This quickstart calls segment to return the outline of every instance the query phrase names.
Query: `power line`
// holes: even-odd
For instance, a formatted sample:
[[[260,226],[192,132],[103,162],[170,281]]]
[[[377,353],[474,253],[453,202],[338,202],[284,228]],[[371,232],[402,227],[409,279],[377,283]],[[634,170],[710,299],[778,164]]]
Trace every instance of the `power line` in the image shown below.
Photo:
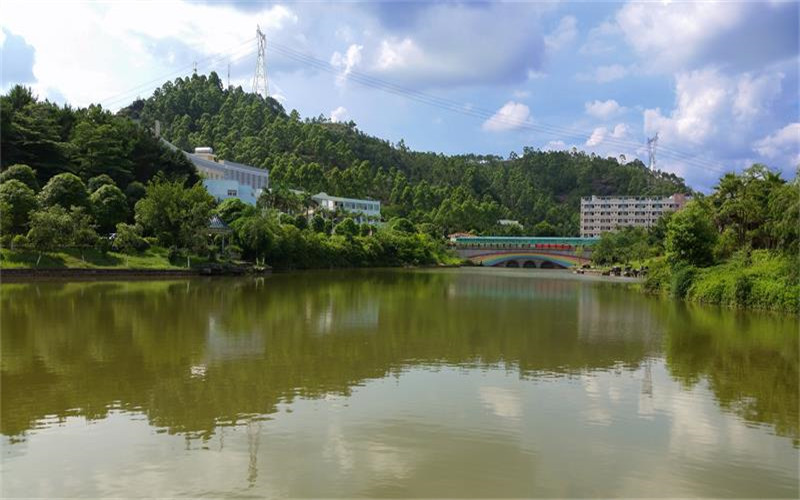
[[[583,140],[590,135],[585,132],[546,124],[515,120],[497,116],[494,112],[477,107],[467,108],[461,103],[397,85],[350,69],[347,74],[347,78],[365,86],[397,95],[418,102],[450,111],[482,119],[490,119],[513,126],[559,137],[573,137]],[[270,45],[272,49],[291,59],[314,67],[320,70],[339,75],[339,70],[327,62],[305,54],[273,41]],[[725,171],[722,164],[701,158],[689,153],[661,147],[661,151],[664,156],[703,168],[720,172]],[[605,139],[606,143],[614,146],[639,149],[643,146],[639,143],[611,137]]]
[[[190,64],[186,65],[122,92],[102,99],[97,103],[107,107],[114,103],[128,99],[132,94],[136,94],[144,90],[149,86],[156,84],[159,86],[167,79],[179,74],[182,75],[199,63],[203,63],[226,57],[252,42],[253,38],[251,38],[222,52],[197,60]],[[238,55],[238,59],[252,52],[252,47],[248,52]]]

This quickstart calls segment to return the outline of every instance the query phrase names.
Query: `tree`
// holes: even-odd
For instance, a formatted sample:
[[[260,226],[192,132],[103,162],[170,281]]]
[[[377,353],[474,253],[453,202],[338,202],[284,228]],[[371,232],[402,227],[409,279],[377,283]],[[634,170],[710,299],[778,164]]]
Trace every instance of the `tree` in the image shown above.
[[[262,214],[258,214],[239,218],[234,221],[231,225],[234,230],[239,245],[243,250],[246,257],[260,259],[264,259],[270,252],[275,243],[277,228],[271,218]]]
[[[116,185],[113,179],[109,175],[105,174],[100,174],[100,175],[93,177],[88,181],[87,185],[89,193],[93,193],[103,186],[108,185],[116,186]]]
[[[137,203],[135,209],[135,221],[144,228],[145,233],[155,236],[160,244],[167,247],[175,246],[186,249],[200,250],[204,247],[207,239],[207,229],[214,201],[211,196],[199,182],[187,188],[182,180],[169,181],[161,175],[149,183],[146,190],[146,196]]]
[[[33,248],[41,252],[51,251],[61,247],[67,246],[71,243],[72,221],[69,213],[60,205],[55,205],[45,208],[34,213],[31,218],[28,236],[29,242]]]
[[[358,226],[352,218],[348,217],[335,226],[334,233],[345,237],[351,239],[358,234]]]
[[[39,190],[39,184],[36,177],[36,173],[30,166],[23,164],[16,164],[10,166],[1,173],[0,174],[0,183],[2,183],[12,179],[16,179],[29,187],[35,192]]]
[[[713,264],[713,254],[718,235],[716,229],[711,220],[708,208],[699,201],[695,200],[690,202],[681,210],[672,215],[667,225],[667,232],[665,246],[667,260],[673,267],[685,264],[701,267]]]
[[[81,179],[75,175],[70,173],[63,173],[55,176],[50,179],[39,194],[39,199],[42,206],[47,207],[58,205],[68,209],[72,206],[86,207],[88,204],[88,198],[86,187]]]
[[[127,219],[128,213],[128,205],[127,200],[124,194],[116,185],[110,184],[104,184],[91,194],[90,199],[93,213],[99,228],[103,232],[112,232],[118,223],[123,222]]]
[[[0,200],[4,205],[5,210],[7,210],[8,218],[7,222],[10,226],[2,228],[3,233],[16,234],[23,233],[26,229],[29,219],[31,211],[37,207],[37,200],[33,190],[21,181],[16,179],[11,179],[0,184]]]
[[[216,213],[225,223],[230,224],[245,214],[252,215],[254,211],[252,207],[248,205],[238,198],[229,198],[222,201],[215,210]]]
[[[546,220],[542,220],[534,226],[532,230],[534,236],[547,237],[556,236],[557,232],[555,227]]]
[[[124,253],[129,254],[142,251],[148,247],[148,243],[141,235],[141,230],[140,226],[123,223],[116,224],[116,230],[112,246],[114,250]]]

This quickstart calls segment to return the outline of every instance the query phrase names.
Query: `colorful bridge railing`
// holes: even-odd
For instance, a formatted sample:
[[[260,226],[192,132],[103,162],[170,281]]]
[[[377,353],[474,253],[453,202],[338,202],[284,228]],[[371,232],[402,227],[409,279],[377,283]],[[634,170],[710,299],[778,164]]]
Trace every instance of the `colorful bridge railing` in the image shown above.
[[[455,247],[458,254],[462,257],[484,266],[565,268],[584,265],[589,262],[591,255],[591,248],[598,240],[594,238],[527,237],[491,237],[459,236],[451,238],[451,242]]]

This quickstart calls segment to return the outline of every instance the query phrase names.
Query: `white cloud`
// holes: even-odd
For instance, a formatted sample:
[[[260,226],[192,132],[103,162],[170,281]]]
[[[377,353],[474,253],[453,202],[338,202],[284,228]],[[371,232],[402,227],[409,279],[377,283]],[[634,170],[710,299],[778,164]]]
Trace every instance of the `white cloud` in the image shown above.
[[[331,65],[341,70],[341,74],[337,77],[337,81],[339,84],[343,84],[347,77],[355,67],[359,65],[362,59],[362,55],[363,45],[351,44],[346,51],[344,55],[337,51],[333,53],[330,61]]]
[[[729,77],[714,69],[705,69],[678,74],[676,78],[676,106],[669,116],[663,115],[659,109],[646,109],[644,113],[645,130],[648,135],[659,131],[663,140],[670,142],[679,142],[699,145],[713,139],[725,140],[724,134],[729,139],[741,139],[741,134],[748,130],[752,130],[757,119],[766,113],[780,91],[781,74],[767,74],[755,77],[749,73],[736,77]]]
[[[750,74],[745,74],[741,76],[737,84],[736,96],[733,103],[734,114],[738,120],[751,120],[766,112],[765,106],[770,103],[780,94],[782,81],[785,75],[781,72],[772,74],[765,74],[758,77],[755,77]]]
[[[379,70],[386,71],[406,69],[413,66],[423,66],[429,63],[426,59],[422,51],[411,38],[405,38],[401,40],[382,40],[381,47],[376,66]]]
[[[530,122],[530,110],[528,106],[514,101],[509,101],[496,112],[493,116],[483,123],[482,128],[487,131],[496,132],[511,130],[522,127]]]
[[[198,71],[222,70],[226,62],[212,68],[212,56],[221,53],[234,59],[252,51],[255,41],[245,42],[253,33],[257,22],[270,38],[297,22],[297,17],[291,9],[278,5],[247,13],[219,4],[208,5],[178,0],[165,0],[161,2],[50,2],[46,4],[47,15],[41,15],[42,4],[31,2],[4,2],[0,26],[24,37],[37,50],[33,72],[38,82],[34,87],[43,97],[57,92],[73,105],[81,106],[110,97],[122,97],[111,107],[125,105],[137,96],[136,92],[123,94],[142,81],[156,80],[152,87],[140,89],[144,96],[164,80],[178,76],[175,69],[184,68],[188,74],[193,59],[198,61]],[[178,68],[169,59],[173,49],[184,50]]]
[[[518,99],[522,99],[527,98],[531,96],[531,92],[527,90],[515,90],[513,93],[513,97],[517,98]]]
[[[545,151],[563,151],[569,149],[564,141],[560,140],[552,140],[547,143],[542,149]]]
[[[578,33],[577,26],[577,19],[572,16],[565,16],[560,20],[559,24],[554,31],[547,35],[544,39],[546,47],[552,51],[556,51],[564,47],[573,41],[576,37]]]
[[[589,73],[579,73],[576,77],[580,80],[586,80],[593,81],[597,83],[607,83],[624,78],[626,76],[630,73],[630,70],[626,67],[620,64],[614,64],[610,65],[605,65],[595,68],[593,72]]]
[[[617,13],[616,18],[626,40],[639,54],[649,56],[653,65],[675,67],[689,59],[697,49],[721,31],[729,29],[739,23],[743,12],[740,3],[716,3],[708,2],[686,3],[628,3]]]
[[[650,71],[670,72],[700,67],[712,63],[743,69],[758,69],[768,63],[796,55],[797,45],[797,8],[794,2],[629,2],[616,13],[616,22],[626,41],[636,52]]]
[[[787,125],[774,133],[763,138],[755,142],[754,146],[754,150],[766,158],[774,159],[785,157],[795,165],[800,164],[800,122],[795,122]]]
[[[586,37],[586,41],[579,49],[579,54],[590,55],[596,55],[609,53],[615,50],[615,44],[609,39],[621,33],[617,24],[608,21],[604,21],[599,25],[591,29]]]
[[[588,147],[593,147],[598,145],[602,143],[607,133],[607,129],[604,127],[595,128],[589,139],[586,141],[585,145]]]
[[[585,103],[585,109],[587,114],[599,119],[607,119],[617,115],[625,110],[616,100],[610,99],[605,101],[601,101],[597,100]]]
[[[330,116],[332,122],[343,122],[348,120],[349,118],[348,110],[342,106],[338,106],[337,108],[331,111]]]
[[[479,8],[467,5],[441,2],[427,6],[419,12],[412,28],[395,29],[385,33],[374,31],[365,40],[364,64],[375,74],[399,84],[420,87],[505,83],[518,83],[524,81],[529,72],[540,70],[545,48],[544,37],[538,28],[541,14],[551,7],[528,4],[524,5],[492,4]],[[478,43],[475,34],[492,41],[492,43]]]
[[[628,74],[628,70],[624,66],[617,64],[612,65],[596,67],[595,76],[595,80],[599,83],[605,83],[614,81],[623,78]]]

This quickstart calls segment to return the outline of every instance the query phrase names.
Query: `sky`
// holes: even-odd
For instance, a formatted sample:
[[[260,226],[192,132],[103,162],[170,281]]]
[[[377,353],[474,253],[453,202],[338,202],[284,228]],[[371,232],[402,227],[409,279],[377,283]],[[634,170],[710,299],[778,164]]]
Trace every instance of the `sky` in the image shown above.
[[[81,107],[97,102],[114,111],[178,76],[215,71],[226,81],[230,66],[230,83],[251,91],[256,62],[256,24],[266,33],[269,92],[289,110],[296,109],[305,117],[324,115],[335,121],[354,121],[365,132],[419,151],[508,155],[528,147],[545,150],[576,149],[648,163],[647,139],[657,135],[656,168],[681,175],[695,189],[709,190],[724,171],[740,170],[760,161],[792,178],[800,162],[800,41],[800,5],[796,2],[443,2],[306,2],[286,3],[242,1],[4,1],[0,5],[0,39],[3,92],[15,84],[30,86],[40,98]]]

